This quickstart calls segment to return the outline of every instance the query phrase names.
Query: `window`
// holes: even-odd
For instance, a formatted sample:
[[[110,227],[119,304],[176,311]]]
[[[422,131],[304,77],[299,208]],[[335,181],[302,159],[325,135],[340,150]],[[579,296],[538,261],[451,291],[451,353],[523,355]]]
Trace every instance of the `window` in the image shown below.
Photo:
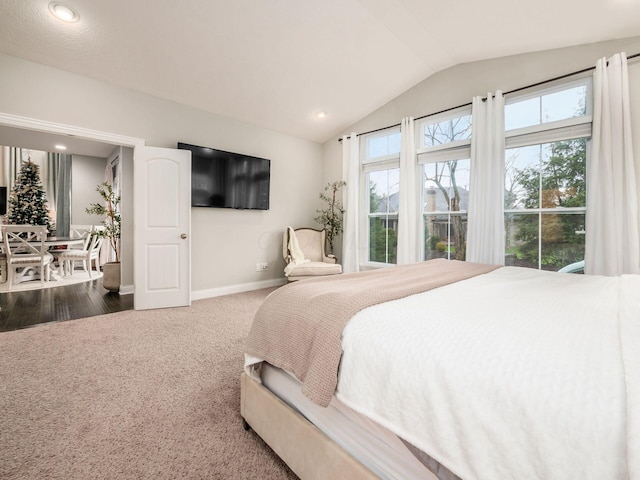
[[[576,83],[507,101],[505,109],[506,140],[505,171],[505,204],[506,260],[507,265],[515,265],[556,271],[582,261],[584,257],[586,198],[586,161],[591,130],[589,79],[584,79]]]
[[[388,264],[395,264],[397,256],[397,234],[399,191],[399,175],[400,131],[396,128],[365,137],[364,156],[362,160],[366,186],[365,190],[366,194],[367,216],[366,236],[368,256],[368,262]]]
[[[420,139],[420,147],[418,151],[418,160],[421,165],[422,212],[424,235],[424,259],[441,258],[465,260],[466,256],[467,209],[469,196],[470,170],[470,144],[472,119],[469,108],[450,112],[446,116],[431,117],[421,122],[418,128]]]

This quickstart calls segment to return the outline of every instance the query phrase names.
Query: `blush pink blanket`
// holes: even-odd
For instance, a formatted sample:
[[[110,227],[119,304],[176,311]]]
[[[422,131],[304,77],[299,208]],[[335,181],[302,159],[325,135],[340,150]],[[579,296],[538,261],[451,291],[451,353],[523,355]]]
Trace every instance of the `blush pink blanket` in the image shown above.
[[[247,339],[245,352],[293,374],[303,383],[303,393],[314,402],[322,406],[328,406],[337,384],[340,359],[342,354],[341,341],[342,332],[346,324],[353,315],[369,306],[409,296],[495,270],[497,266],[439,259],[403,266],[300,281],[289,284],[273,292],[258,310]]]

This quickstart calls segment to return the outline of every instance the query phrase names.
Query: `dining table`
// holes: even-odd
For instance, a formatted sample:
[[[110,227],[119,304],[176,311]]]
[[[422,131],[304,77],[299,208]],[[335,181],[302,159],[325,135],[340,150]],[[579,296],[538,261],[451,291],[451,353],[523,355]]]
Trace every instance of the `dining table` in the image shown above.
[[[68,236],[48,236],[43,242],[50,252],[51,253],[61,250],[56,247],[84,244],[85,238],[72,237]],[[34,280],[39,279],[39,274],[32,268],[27,268],[20,276],[22,280]],[[3,263],[4,258],[0,258],[0,283],[6,282],[6,259]],[[58,269],[52,269],[53,274],[50,279],[54,281],[57,280],[56,275],[59,271],[59,267]],[[0,253],[3,249],[3,245],[0,244]]]
[[[64,236],[50,236],[45,239],[45,245],[49,247],[54,247],[66,245],[73,245],[82,244],[85,240],[85,238],[81,238]]]

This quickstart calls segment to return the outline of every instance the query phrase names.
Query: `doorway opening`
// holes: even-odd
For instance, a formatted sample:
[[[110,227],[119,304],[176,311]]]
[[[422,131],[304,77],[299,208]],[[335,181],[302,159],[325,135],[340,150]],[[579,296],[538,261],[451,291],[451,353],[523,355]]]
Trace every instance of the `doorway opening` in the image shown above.
[[[76,285],[23,292],[0,293],[0,331],[21,328],[37,323],[74,319],[133,308],[133,206],[132,179],[119,186],[123,201],[123,231],[122,236],[123,270],[121,294],[106,295],[107,291],[103,290],[99,279]],[[133,157],[135,146],[144,146],[144,140],[74,127],[0,113],[0,144],[42,151],[55,151],[50,145],[62,144],[67,147],[66,153],[87,159],[94,157],[105,159],[105,164],[101,167],[102,179],[108,162],[112,173],[133,175]],[[86,204],[72,200],[71,208],[84,211]],[[93,219],[90,223],[99,223],[100,219]],[[96,186],[93,181],[89,188],[93,190]]]

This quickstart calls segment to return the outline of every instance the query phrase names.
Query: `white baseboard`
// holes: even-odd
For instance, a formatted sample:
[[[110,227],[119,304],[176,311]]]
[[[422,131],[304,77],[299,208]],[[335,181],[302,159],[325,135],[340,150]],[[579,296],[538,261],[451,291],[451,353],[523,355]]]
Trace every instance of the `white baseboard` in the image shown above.
[[[216,288],[204,290],[191,291],[191,301],[197,300],[231,294],[238,293],[272,287],[280,286],[287,283],[286,277],[279,279],[274,279],[248,283]]]
[[[124,295],[133,294],[134,292],[134,285],[132,284],[130,285],[121,285],[120,288],[119,293],[120,295]]]

